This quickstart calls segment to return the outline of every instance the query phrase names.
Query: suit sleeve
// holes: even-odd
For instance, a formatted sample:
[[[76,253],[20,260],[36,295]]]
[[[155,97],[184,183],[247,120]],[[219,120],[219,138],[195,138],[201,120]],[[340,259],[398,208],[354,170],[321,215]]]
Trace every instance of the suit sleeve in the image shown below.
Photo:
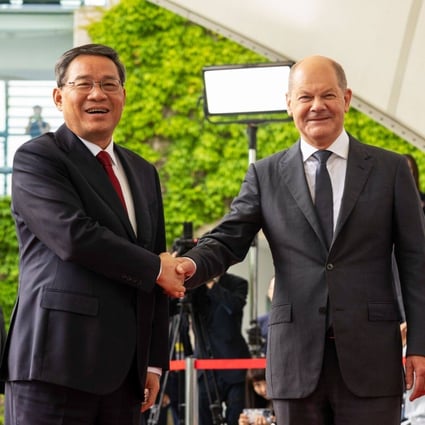
[[[218,226],[201,238],[195,248],[187,252],[185,256],[193,259],[197,265],[197,273],[185,283],[189,288],[194,287],[218,275],[222,274],[232,265],[242,261],[245,257],[255,236],[261,228],[261,196],[259,188],[257,172],[255,164],[251,164],[243,182],[238,196],[233,201],[229,212]]]

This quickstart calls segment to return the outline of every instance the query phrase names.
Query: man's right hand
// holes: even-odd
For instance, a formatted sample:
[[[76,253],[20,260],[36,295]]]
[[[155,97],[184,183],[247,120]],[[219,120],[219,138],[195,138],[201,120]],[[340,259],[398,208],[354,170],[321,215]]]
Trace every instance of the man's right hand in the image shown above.
[[[162,287],[165,293],[169,296],[175,298],[183,298],[186,290],[184,286],[185,274],[178,271],[177,266],[179,264],[179,260],[168,253],[165,252],[160,254],[161,266],[161,272],[157,279],[157,284]]]

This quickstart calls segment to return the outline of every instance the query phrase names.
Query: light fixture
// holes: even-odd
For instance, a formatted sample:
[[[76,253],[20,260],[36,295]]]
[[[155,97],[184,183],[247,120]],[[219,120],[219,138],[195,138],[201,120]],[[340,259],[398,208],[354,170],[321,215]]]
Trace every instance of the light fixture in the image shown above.
[[[213,118],[215,123],[242,122],[247,123],[259,121],[263,122],[281,120],[287,120],[285,95],[287,90],[289,74],[291,63],[266,63],[262,64],[234,65],[213,66],[203,67],[204,96],[204,112],[207,119]],[[228,118],[223,121],[217,120],[219,116]]]

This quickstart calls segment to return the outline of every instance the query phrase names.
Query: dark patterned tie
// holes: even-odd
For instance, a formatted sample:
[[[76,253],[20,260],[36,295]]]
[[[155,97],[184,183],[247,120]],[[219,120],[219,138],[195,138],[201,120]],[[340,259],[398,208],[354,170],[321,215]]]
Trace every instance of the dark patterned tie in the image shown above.
[[[322,229],[326,238],[328,249],[330,246],[333,235],[333,197],[331,181],[326,164],[328,159],[332,152],[325,150],[319,150],[312,155],[318,160],[316,171],[315,192],[315,207],[322,226]]]
[[[112,161],[110,155],[105,151],[100,151],[96,157],[103,166],[114,188],[118,195],[125,210],[127,210],[121,186],[113,170],[112,165]]]

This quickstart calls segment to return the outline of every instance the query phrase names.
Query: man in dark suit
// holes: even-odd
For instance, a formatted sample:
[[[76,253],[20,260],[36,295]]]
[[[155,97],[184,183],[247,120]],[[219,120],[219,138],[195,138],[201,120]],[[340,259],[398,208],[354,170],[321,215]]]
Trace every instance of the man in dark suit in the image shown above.
[[[195,337],[195,357],[220,359],[235,358],[249,358],[250,354],[247,343],[242,334],[242,323],[243,309],[246,303],[248,288],[248,283],[244,278],[228,273],[213,279],[194,291],[192,297]],[[199,382],[199,425],[211,425],[217,423],[218,414],[221,413],[221,403],[225,403],[226,411],[225,419],[227,425],[237,425],[239,416],[245,405],[245,384],[246,370],[242,369],[227,370],[201,371]],[[211,404],[216,404],[216,409],[210,409]]]
[[[403,390],[403,376],[400,316],[392,280],[392,259],[393,247],[398,265],[408,327],[405,383],[413,388],[412,399],[425,394],[425,242],[424,218],[417,191],[405,159],[400,155],[360,143],[344,130],[344,115],[348,110],[352,94],[341,66],[329,58],[314,55],[297,63],[290,71],[287,105],[301,137],[293,147],[252,164],[228,214],[214,230],[200,239],[197,246],[176,261],[178,271],[188,277],[187,288],[199,285],[245,257],[255,234],[262,229],[268,240],[275,265],[275,287],[270,316],[267,355],[268,395],[272,398],[278,425],[397,425],[400,421],[400,407]],[[331,187],[330,211],[326,217],[333,217],[330,238],[327,242],[316,201],[323,194],[315,192],[316,151],[330,151],[327,167],[318,169],[330,173]]]
[[[14,157],[12,185],[12,210],[16,224],[20,250],[20,281],[18,297],[12,317],[2,368],[2,377],[6,378],[6,421],[8,425],[104,424],[137,425],[141,411],[151,407],[159,390],[159,376],[168,366],[168,300],[165,292],[173,296],[182,296],[185,290],[178,278],[163,280],[163,274],[171,266],[170,255],[158,255],[165,249],[165,233],[160,185],[155,167],[135,154],[113,143],[112,134],[120,119],[125,101],[125,70],[114,49],[101,45],[84,45],[65,52],[56,64],[57,87],[53,93],[54,103],[63,113],[65,123],[54,133],[48,133],[23,144]],[[112,158],[113,182],[96,156],[102,151]]]

